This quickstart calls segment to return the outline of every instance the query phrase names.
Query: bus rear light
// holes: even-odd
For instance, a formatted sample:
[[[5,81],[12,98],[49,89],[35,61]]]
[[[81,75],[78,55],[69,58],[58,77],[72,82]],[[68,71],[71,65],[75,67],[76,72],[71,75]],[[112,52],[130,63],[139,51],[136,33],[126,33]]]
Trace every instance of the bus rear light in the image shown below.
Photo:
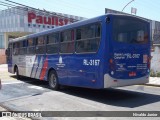
[[[150,68],[150,63],[148,61],[147,67]]]
[[[151,57],[148,57],[147,66],[149,69],[150,67]]]
[[[109,62],[111,64],[113,64],[113,59],[110,59]]]
[[[150,68],[150,62],[151,62],[150,58],[148,58],[147,67]]]
[[[131,77],[136,76],[136,72],[129,72],[129,76]]]
[[[109,59],[109,62],[110,70],[114,71],[115,69],[114,60],[113,59]],[[112,73],[114,74],[113,71]]]

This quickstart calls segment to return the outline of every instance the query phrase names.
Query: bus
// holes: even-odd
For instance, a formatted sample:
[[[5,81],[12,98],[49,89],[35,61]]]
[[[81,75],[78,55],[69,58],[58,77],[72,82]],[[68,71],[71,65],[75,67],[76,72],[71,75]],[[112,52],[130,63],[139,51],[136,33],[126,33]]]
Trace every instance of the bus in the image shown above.
[[[139,84],[143,84],[149,82],[150,64],[150,23],[146,20],[135,16],[118,14],[106,14],[101,16],[81,21],[67,25],[44,31],[37,33],[32,34],[11,40],[8,45],[8,53],[7,51],[8,59],[7,58],[8,66],[8,72],[16,74],[17,78],[20,76],[24,76],[41,80],[48,81],[50,87],[55,90],[58,90],[61,85],[81,87],[92,88],[97,89],[117,87]]]

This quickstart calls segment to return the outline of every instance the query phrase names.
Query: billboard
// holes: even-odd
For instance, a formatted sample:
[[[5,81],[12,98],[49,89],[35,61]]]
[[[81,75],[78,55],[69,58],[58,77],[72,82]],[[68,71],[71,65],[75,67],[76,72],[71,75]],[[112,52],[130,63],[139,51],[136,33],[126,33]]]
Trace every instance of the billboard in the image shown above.
[[[105,14],[109,13],[122,14],[128,14],[120,11],[118,11],[106,8],[105,9]]]
[[[39,15],[38,16],[36,12],[30,11],[32,12],[28,12],[28,23],[33,23],[34,21],[35,24],[48,25],[52,25],[61,26],[71,23],[73,23],[73,20],[70,18],[63,18],[57,17],[52,15],[52,16]]]

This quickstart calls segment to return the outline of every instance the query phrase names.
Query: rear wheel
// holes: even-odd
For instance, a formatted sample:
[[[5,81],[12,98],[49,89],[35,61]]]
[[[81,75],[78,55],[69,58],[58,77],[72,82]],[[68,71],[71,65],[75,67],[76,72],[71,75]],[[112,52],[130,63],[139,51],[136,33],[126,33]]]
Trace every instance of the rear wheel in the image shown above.
[[[53,70],[49,72],[48,81],[49,79],[49,84],[50,88],[54,90],[58,90],[59,88],[58,78],[56,72]]]

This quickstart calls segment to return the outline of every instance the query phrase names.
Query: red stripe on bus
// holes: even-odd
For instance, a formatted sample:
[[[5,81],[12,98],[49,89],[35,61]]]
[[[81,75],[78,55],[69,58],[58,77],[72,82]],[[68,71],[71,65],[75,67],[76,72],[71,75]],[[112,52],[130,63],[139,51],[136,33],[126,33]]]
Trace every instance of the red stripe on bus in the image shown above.
[[[45,75],[47,70],[48,64],[48,59],[46,57],[45,63],[44,61],[43,67],[41,71],[40,78],[40,80],[44,80]]]

